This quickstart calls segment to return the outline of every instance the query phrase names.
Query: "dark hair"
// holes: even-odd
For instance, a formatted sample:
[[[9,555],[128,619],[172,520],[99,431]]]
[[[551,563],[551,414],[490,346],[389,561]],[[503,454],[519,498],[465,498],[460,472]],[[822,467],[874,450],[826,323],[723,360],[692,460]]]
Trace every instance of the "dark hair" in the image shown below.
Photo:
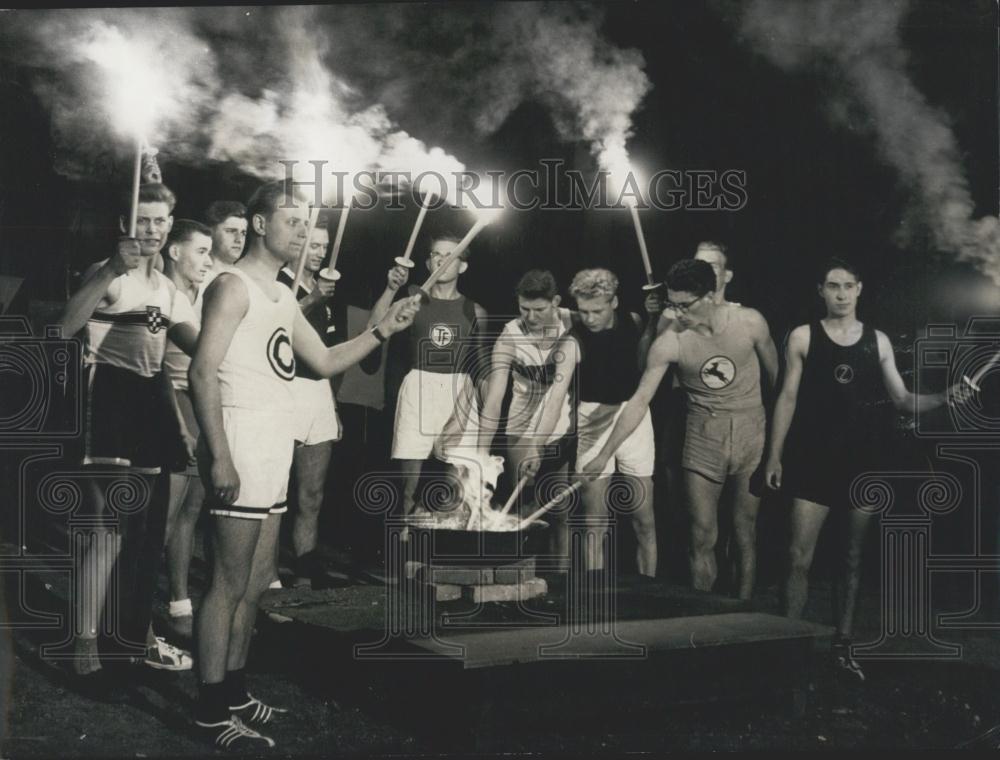
[[[248,244],[245,250],[250,250],[249,243],[257,236],[253,227],[253,217],[258,214],[268,217],[285,204],[291,203],[295,199],[303,197],[295,190],[295,183],[289,179],[268,182],[258,187],[247,203],[246,217],[248,221],[248,227],[247,236]]]
[[[176,205],[176,196],[168,187],[160,183],[144,183],[139,186],[138,203],[152,203],[161,202],[167,205],[171,215]],[[122,195],[120,202],[123,215],[127,217],[131,211],[132,197],[131,191]]]
[[[683,259],[673,264],[668,271],[666,277],[666,285],[669,290],[684,292],[700,297],[715,290],[716,286],[716,277],[711,265],[704,261],[692,259]]]
[[[729,248],[725,243],[715,240],[710,239],[701,241],[697,244],[695,255],[697,254],[698,250],[704,248],[716,250],[721,254],[724,260],[725,270],[732,270]]]
[[[529,270],[522,276],[517,285],[515,291],[517,296],[527,299],[539,299],[552,300],[558,293],[558,288],[554,275],[548,270]]]
[[[861,277],[860,270],[852,263],[838,257],[832,257],[824,263],[822,267],[817,273],[817,283],[821,285],[825,282],[827,275],[834,269],[842,269],[853,275],[858,282],[861,282]]]
[[[187,242],[196,234],[201,234],[211,238],[212,232],[209,227],[197,221],[186,219],[176,219],[167,238],[165,248],[173,244]]]
[[[214,226],[219,224],[232,217],[244,218],[246,215],[246,207],[240,201],[222,200],[218,200],[211,203],[205,211],[204,216],[206,223],[210,226]]]

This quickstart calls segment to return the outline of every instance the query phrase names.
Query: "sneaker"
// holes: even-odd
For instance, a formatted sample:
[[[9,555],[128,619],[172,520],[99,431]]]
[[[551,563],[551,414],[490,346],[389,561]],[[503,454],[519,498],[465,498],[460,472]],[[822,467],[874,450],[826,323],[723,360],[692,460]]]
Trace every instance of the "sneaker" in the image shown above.
[[[180,639],[188,642],[193,639],[193,615],[183,615],[181,616],[171,616],[168,620],[168,624],[173,634]]]
[[[230,709],[235,716],[252,725],[261,725],[269,723],[276,715],[280,715],[288,713],[288,709],[274,707],[266,705],[259,700],[248,694],[249,701],[244,704],[237,706],[230,706]]]
[[[147,647],[147,653],[143,664],[155,669],[176,671],[191,670],[193,665],[193,659],[189,653],[168,643],[164,638],[156,636],[155,645]]]
[[[275,579],[268,585],[268,590],[280,590],[284,588],[284,587],[280,579]]]
[[[859,664],[851,655],[851,643],[849,639],[841,638],[835,641],[831,647],[831,656],[835,667],[864,683],[865,676],[863,671]]]
[[[236,716],[230,716],[227,720],[215,723],[206,723],[195,721],[196,730],[202,737],[216,746],[223,749],[249,754],[267,748],[273,748],[275,744],[274,740],[249,728]]]

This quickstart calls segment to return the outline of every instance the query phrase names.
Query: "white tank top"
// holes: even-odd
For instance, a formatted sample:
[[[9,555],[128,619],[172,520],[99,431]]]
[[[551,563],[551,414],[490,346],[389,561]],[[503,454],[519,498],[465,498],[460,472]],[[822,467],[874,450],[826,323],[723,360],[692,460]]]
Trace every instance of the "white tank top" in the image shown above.
[[[143,278],[127,273],[117,278],[120,283],[120,297],[113,303],[96,310],[87,321],[85,362],[107,364],[131,371],[145,377],[151,377],[161,371],[169,327],[174,324],[193,321],[194,315],[187,297],[177,292],[170,280],[154,268],[151,287]]]
[[[545,333],[546,342],[552,341],[552,345],[542,349],[538,344],[538,339],[525,330],[522,320],[516,319],[506,323],[500,337],[515,351],[511,365],[512,386],[512,397],[508,413],[507,434],[520,435],[535,429],[539,423],[544,403],[550,391],[555,372],[555,364],[551,356],[557,341],[566,331],[565,322],[568,318],[568,310],[560,309],[560,320],[552,329],[552,334]],[[555,440],[570,430],[570,409],[569,394],[567,393],[557,422],[548,440]]]
[[[188,372],[192,358],[168,338],[166,344],[163,364],[175,390],[188,390]],[[208,283],[204,282],[199,288],[192,309],[194,316],[193,324],[200,329],[202,315],[203,295]],[[178,296],[188,299],[186,295],[178,289]]]
[[[295,376],[295,361],[292,344],[293,325],[298,306],[290,291],[283,287],[276,287],[280,297],[276,303],[241,269],[237,268],[228,273],[239,277],[245,285],[249,300],[248,310],[236,330],[218,373],[222,406],[292,414],[295,408],[292,392],[292,381]]]

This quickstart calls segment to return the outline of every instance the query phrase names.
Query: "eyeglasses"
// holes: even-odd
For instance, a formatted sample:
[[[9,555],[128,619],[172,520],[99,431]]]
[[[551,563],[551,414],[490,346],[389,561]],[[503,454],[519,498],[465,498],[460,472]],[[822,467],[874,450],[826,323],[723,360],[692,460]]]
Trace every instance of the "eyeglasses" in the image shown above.
[[[705,297],[704,295],[693,300],[683,303],[679,303],[668,301],[665,304],[665,308],[685,315],[691,308]]]

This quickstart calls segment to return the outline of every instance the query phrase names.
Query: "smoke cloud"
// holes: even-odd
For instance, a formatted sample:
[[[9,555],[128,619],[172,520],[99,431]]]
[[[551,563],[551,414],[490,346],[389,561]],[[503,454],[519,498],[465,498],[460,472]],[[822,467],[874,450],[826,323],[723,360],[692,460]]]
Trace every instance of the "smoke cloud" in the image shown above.
[[[496,131],[521,103],[530,99],[546,104],[563,140],[588,142],[599,162],[621,161],[632,129],[632,116],[650,87],[640,52],[618,48],[602,36],[603,15],[596,10],[565,3],[511,3],[464,5],[351,5],[324,7],[132,9],[8,13],[0,41],[17,61],[35,67],[33,85],[52,109],[61,172],[78,175],[87,174],[109,145],[108,95],[94,63],[80,53],[81,40],[93,38],[95,28],[113,29],[147,47],[152,59],[162,61],[163,108],[148,138],[170,160],[182,162],[231,161],[259,177],[282,176],[278,159],[325,160],[336,170],[459,171],[465,167],[451,153],[469,149]]]
[[[750,43],[776,65],[791,72],[821,65],[833,66],[854,99],[868,115],[882,156],[896,169],[904,183],[914,191],[915,215],[925,220],[935,247],[973,264],[1000,284],[1000,222],[992,216],[974,220],[975,206],[961,162],[961,154],[947,115],[929,104],[907,74],[907,54],[900,39],[899,26],[908,8],[905,0],[814,0],[805,3],[794,0],[753,0],[742,7],[741,32]],[[835,119],[848,111],[839,103],[829,109]]]

